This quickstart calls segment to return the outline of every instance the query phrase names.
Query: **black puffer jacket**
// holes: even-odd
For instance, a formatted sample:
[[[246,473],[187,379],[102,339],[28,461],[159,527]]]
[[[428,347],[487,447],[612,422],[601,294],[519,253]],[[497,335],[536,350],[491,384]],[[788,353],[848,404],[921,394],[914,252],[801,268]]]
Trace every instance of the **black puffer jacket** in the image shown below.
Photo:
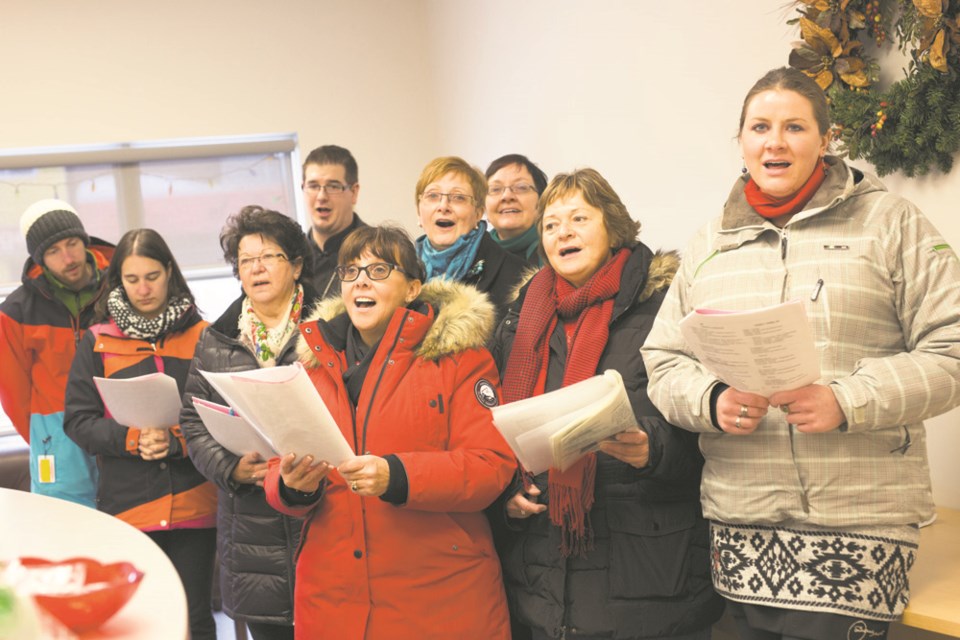
[[[254,354],[239,341],[238,318],[241,312],[242,295],[203,333],[197,346],[186,385],[180,418],[191,459],[198,470],[219,487],[218,526],[218,548],[221,564],[221,594],[224,610],[231,618],[254,622],[293,625],[293,601],[296,551],[298,547],[302,520],[280,514],[267,504],[263,488],[252,485],[235,483],[230,477],[240,458],[220,446],[209,433],[198,416],[192,402],[193,396],[224,404],[223,400],[197,370],[220,372],[253,370],[258,367]],[[299,333],[295,332],[277,358],[278,365],[292,364],[297,361],[296,344]],[[311,308],[317,297],[305,286],[304,309]]]
[[[565,632],[618,639],[650,638],[691,633],[709,626],[721,615],[723,603],[713,590],[710,577],[707,523],[702,518],[698,496],[702,462],[695,435],[668,424],[646,396],[647,376],[639,349],[650,329],[679,261],[675,254],[655,254],[639,243],[627,262],[615,302],[608,340],[596,372],[613,369],[621,373],[639,425],[649,435],[650,459],[646,468],[638,469],[598,452],[594,505],[589,516],[594,532],[594,548],[584,557],[563,558],[560,553],[560,529],[551,524],[547,512],[522,520],[508,520],[512,531],[501,544],[506,587],[513,618],[557,638]],[[526,286],[499,326],[493,352],[502,375],[516,334],[519,313],[526,291]],[[547,391],[561,387],[566,360],[566,337],[561,323],[550,337]],[[534,480],[543,493],[540,501],[549,503],[546,472]],[[512,496],[519,488],[515,487],[504,496]]]
[[[532,265],[502,248],[487,232],[483,234],[473,265],[461,282],[475,287],[482,292],[487,293],[497,312],[497,323],[503,318],[511,297],[527,272],[533,269]]]

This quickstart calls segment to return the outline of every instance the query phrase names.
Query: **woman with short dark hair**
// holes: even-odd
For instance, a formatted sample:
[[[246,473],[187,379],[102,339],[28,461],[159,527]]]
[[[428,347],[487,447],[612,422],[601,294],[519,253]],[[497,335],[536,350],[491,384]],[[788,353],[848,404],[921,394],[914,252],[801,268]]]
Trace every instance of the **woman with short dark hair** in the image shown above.
[[[548,180],[546,174],[523,154],[509,154],[492,161],[485,173],[488,184],[486,200],[486,216],[492,228],[490,232],[492,238],[505,250],[533,264],[541,264],[538,252],[539,236],[536,225],[538,199],[547,187]]]
[[[279,514],[268,506],[262,486],[268,463],[254,451],[238,457],[220,445],[205,428],[192,402],[193,397],[224,403],[199,371],[231,372],[296,363],[297,328],[303,309],[311,306],[317,298],[309,283],[312,256],[304,233],[296,221],[283,214],[251,205],[229,218],[219,237],[225,258],[242,284],[242,294],[203,334],[197,347],[184,395],[181,421],[192,458],[200,471],[219,487],[218,544],[221,561],[221,593],[224,611],[233,619],[245,622],[255,640],[287,639],[293,637],[294,554],[299,540],[300,520]]]
[[[492,330],[493,306],[472,287],[440,278],[423,285],[423,270],[409,236],[399,227],[381,226],[354,230],[341,245],[337,273],[342,282],[341,299],[325,299],[301,328],[300,354],[312,381],[356,455],[335,469],[306,455],[294,466],[295,451],[272,461],[267,481],[267,498],[280,512],[308,517],[297,566],[296,621],[297,638],[473,638],[508,640],[510,633],[501,573],[484,510],[510,482],[515,464],[511,451],[493,425],[490,407],[498,403],[496,368],[484,345]]]

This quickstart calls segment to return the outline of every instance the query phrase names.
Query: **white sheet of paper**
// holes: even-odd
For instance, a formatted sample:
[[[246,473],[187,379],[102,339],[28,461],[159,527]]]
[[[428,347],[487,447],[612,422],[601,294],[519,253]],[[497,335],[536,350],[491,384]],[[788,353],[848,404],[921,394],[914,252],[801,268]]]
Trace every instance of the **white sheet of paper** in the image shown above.
[[[296,453],[298,458],[310,454],[318,461],[325,461],[336,466],[355,455],[300,363],[291,365],[229,373],[216,373],[201,371],[201,373],[238,414],[250,422],[270,442],[280,455]]]
[[[209,432],[221,445],[232,453],[239,456],[255,451],[265,460],[279,454],[265,438],[256,429],[253,425],[242,417],[233,413],[229,407],[195,397],[192,400],[200,418]]]
[[[734,388],[768,397],[775,392],[795,389],[813,383],[820,378],[819,358],[815,347],[812,330],[807,320],[802,301],[796,300],[765,308],[740,312],[728,312],[706,309],[698,309],[688,314],[679,325],[687,344],[702,365],[719,379]]]
[[[494,423],[527,471],[537,474],[551,467],[564,469],[590,451],[603,439],[637,424],[620,375],[616,370],[607,370],[603,374],[548,393],[492,408]]]
[[[180,394],[175,380],[167,374],[159,372],[127,379],[95,377],[93,379],[106,408],[112,418],[123,426],[139,428],[168,428],[179,424],[179,415],[181,404]]]

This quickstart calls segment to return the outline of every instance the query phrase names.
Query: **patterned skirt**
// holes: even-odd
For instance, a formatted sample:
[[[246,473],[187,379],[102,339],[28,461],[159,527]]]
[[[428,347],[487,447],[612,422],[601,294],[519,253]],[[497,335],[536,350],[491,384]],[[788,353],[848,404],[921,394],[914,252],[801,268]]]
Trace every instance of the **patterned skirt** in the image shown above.
[[[898,620],[909,600],[908,573],[915,560],[919,541],[919,530],[916,526],[862,527],[839,530],[812,526],[808,524],[766,526],[762,525],[735,525],[713,522],[711,526],[711,548],[713,583],[718,594],[735,601],[780,608],[833,613],[881,621]]]

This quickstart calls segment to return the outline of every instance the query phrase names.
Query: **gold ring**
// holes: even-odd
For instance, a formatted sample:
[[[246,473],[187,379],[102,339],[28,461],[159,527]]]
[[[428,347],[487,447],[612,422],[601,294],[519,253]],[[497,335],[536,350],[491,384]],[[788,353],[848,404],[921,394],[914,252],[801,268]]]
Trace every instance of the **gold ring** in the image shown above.
[[[358,491],[358,485],[355,481],[351,483],[351,488],[354,492]]]
[[[739,417],[746,417],[748,414],[748,407],[745,405],[741,404],[740,407]]]
[[[742,427],[741,421],[741,417],[738,416],[736,419],[735,424],[735,426],[737,429],[741,429]]]

